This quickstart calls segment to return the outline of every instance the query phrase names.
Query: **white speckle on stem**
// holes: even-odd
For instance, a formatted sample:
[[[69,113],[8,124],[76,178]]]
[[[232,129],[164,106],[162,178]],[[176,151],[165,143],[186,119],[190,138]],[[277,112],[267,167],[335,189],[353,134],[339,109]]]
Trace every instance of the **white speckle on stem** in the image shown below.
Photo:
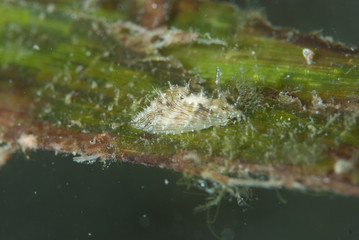
[[[344,174],[349,173],[354,170],[355,167],[353,162],[352,161],[344,160],[339,160],[335,162],[334,167],[334,172],[337,174]]]
[[[304,48],[302,51],[302,53],[304,57],[307,64],[309,65],[314,63],[313,59],[314,59],[315,54],[312,50],[308,48]]]
[[[22,134],[18,140],[18,142],[23,150],[30,149],[36,149],[37,147],[37,137],[31,134]]]
[[[39,51],[40,49],[40,48],[36,43],[34,46],[33,44],[33,49]]]

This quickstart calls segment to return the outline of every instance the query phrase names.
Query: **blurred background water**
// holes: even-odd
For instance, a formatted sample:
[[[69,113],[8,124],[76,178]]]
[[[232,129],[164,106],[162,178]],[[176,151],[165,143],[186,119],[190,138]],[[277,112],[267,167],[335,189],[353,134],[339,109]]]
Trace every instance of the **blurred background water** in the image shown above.
[[[247,0],[246,2],[255,7],[260,7],[262,8],[273,25],[296,28],[304,32],[309,32],[315,30],[320,31],[325,36],[331,36],[336,41],[344,42],[348,47],[359,47],[359,31],[354,30],[358,28],[359,16],[358,12],[359,6],[359,0],[353,0],[340,1],[334,0],[253,0],[255,1]]]
[[[206,212],[194,214],[194,208],[200,204],[205,203],[207,196],[201,192],[193,189],[187,190],[185,186],[176,184],[182,176],[172,171],[135,165],[128,163],[118,163],[105,166],[100,163],[85,165],[74,163],[71,156],[56,155],[52,152],[39,151],[28,155],[29,159],[21,152],[14,155],[7,165],[0,169],[0,240],[23,239],[215,239],[206,222]],[[211,226],[217,234],[228,240],[237,239],[359,239],[359,199],[328,194],[317,196],[283,190],[279,192],[286,203],[279,196],[277,191],[254,189],[253,200],[249,201],[247,206],[238,206],[236,202],[226,200],[222,202],[217,219]],[[298,28],[305,32],[321,29],[324,35],[330,36],[351,46],[359,46],[359,34],[357,30],[359,1],[341,1],[277,0],[269,1],[250,1],[250,5],[263,8],[269,19],[274,25]],[[242,1],[234,4],[244,5]]]
[[[194,208],[206,201],[206,195],[194,189],[187,190],[185,186],[176,184],[182,176],[172,171],[135,165],[130,163],[113,164],[106,166],[100,163],[85,165],[81,165],[72,161],[72,156],[56,155],[52,152],[39,151],[30,155],[28,161],[22,153],[16,154],[0,171],[0,239],[8,240],[13,239],[216,239],[209,230],[206,221],[206,212],[194,214]],[[211,226],[217,234],[228,239],[359,239],[359,199],[352,197],[335,196],[330,194],[319,196],[281,190],[279,197],[276,191],[255,189],[252,197],[247,206],[240,206],[234,201],[222,201],[217,219]]]

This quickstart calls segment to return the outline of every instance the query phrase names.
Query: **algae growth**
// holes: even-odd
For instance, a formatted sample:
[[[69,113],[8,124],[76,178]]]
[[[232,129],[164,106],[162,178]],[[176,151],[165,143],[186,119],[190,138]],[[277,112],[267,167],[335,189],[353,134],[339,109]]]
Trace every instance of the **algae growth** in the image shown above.
[[[32,135],[37,143],[34,148],[43,148],[83,155],[84,160],[97,158],[130,161],[169,168],[197,175],[230,185],[245,184],[253,180],[253,173],[268,174],[267,180],[254,181],[251,185],[326,190],[358,195],[359,170],[358,165],[359,128],[357,123],[359,114],[358,50],[332,43],[318,36],[309,38],[295,31],[274,29],[269,33],[270,25],[260,13],[248,11],[226,3],[186,1],[175,1],[168,16],[167,26],[151,30],[139,25],[133,14],[142,4],[136,2],[122,10],[114,11],[101,4],[85,7],[78,3],[74,4],[70,1],[50,4],[31,2],[1,2],[0,8],[4,14],[0,21],[1,33],[0,59],[1,65],[1,79],[2,141],[11,143],[17,137]],[[244,112],[245,121],[232,121],[226,125],[183,134],[149,134],[130,126],[131,119],[154,99],[156,90],[167,91],[169,82],[173,85],[184,86],[188,83],[194,92],[204,91],[210,97],[215,96],[217,91],[215,82],[217,66],[221,68],[222,92],[227,102],[236,106],[236,110]],[[302,53],[303,48],[311,48],[315,53],[314,64],[307,65]],[[343,161],[352,167],[342,172],[337,163]],[[12,123],[4,112],[12,112]],[[10,104],[6,99],[13,98],[16,102]],[[17,123],[19,127],[17,132],[12,129]],[[312,183],[317,176],[319,182]]]

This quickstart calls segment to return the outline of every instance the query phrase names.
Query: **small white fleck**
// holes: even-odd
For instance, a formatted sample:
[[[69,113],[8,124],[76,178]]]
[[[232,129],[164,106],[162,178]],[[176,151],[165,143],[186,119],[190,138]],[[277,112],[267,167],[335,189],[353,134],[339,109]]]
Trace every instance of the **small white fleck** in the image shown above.
[[[89,164],[96,162],[97,159],[101,158],[101,155],[100,154],[96,154],[94,155],[83,155],[76,157],[73,158],[73,161],[78,163],[82,163]]]
[[[152,3],[152,8],[155,9],[157,8],[157,4],[156,3]]]
[[[52,3],[48,5],[46,9],[46,12],[49,13],[53,13],[54,12],[56,8],[55,4]]]
[[[83,70],[83,66],[82,65],[78,65],[75,69],[75,72],[78,73],[82,71]]]
[[[112,123],[111,126],[112,129],[116,129],[121,126],[120,125],[119,123]]]
[[[88,236],[92,236],[92,232],[91,234],[89,231]]]
[[[318,96],[316,91],[314,89],[311,94],[312,94],[312,101],[313,109],[317,110],[319,109],[323,109],[327,107],[327,104],[324,104],[322,99]],[[318,113],[320,112],[318,111],[317,111]]]
[[[71,93],[66,94],[64,100],[65,104],[67,105],[71,104],[72,100],[73,92],[69,92]]]
[[[39,51],[40,49],[40,48],[36,43],[34,46],[33,44],[33,49]]]
[[[291,121],[291,118],[288,118],[288,121]]]
[[[92,81],[91,85],[91,89],[94,89],[98,87],[98,84],[94,81]]]
[[[169,184],[169,180],[168,179],[164,179],[164,184],[167,185]]]
[[[34,191],[34,195],[37,195],[37,191]]]
[[[308,48],[304,48],[302,51],[302,53],[304,57],[307,64],[309,65],[315,62],[313,62],[313,61],[315,54],[312,50]]]
[[[97,139],[96,135],[92,140],[89,141],[90,144],[93,145],[96,143]]]
[[[26,150],[27,149],[36,149],[37,147],[37,139],[35,135],[29,134],[22,134],[18,140],[18,144],[20,145],[22,149]]]
[[[109,57],[110,56],[110,52],[109,51],[105,51],[102,55],[102,57]]]
[[[140,226],[145,227],[145,228],[150,226],[151,224],[151,222],[150,217],[145,214],[144,213],[141,217],[140,215],[139,222]]]
[[[355,169],[355,166],[353,162],[345,160],[337,160],[334,166],[334,172],[337,174],[344,174],[349,173]]]
[[[106,83],[105,86],[105,88],[113,88],[114,87],[112,83]]]
[[[89,51],[87,51],[86,54],[86,56],[91,56],[91,52]]]

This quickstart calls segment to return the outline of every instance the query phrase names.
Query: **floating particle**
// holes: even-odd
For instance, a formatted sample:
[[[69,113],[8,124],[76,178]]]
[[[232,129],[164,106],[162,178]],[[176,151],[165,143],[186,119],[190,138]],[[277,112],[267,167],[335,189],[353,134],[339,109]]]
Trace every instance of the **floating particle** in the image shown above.
[[[280,103],[291,105],[298,105],[296,106],[300,107],[303,105],[298,97],[293,97],[290,92],[285,92],[281,91],[278,96],[277,98]]]
[[[95,162],[99,159],[101,159],[102,155],[100,154],[96,154],[92,155],[83,155],[75,157],[73,157],[73,161],[79,163],[91,164]],[[71,153],[75,156],[77,155],[75,152]]]
[[[320,109],[324,109],[328,106],[325,104],[324,104],[322,99],[318,96],[316,91],[314,90],[311,92],[312,96],[312,102],[313,108],[317,114],[321,112],[317,111]]]
[[[315,54],[312,50],[308,48],[304,48],[302,52],[303,55],[307,64],[309,65],[314,63],[313,59],[314,59]]]
[[[40,49],[40,48],[36,43],[34,46],[33,44],[33,49],[39,51]]]
[[[142,227],[146,228],[150,226],[151,225],[151,221],[149,217],[145,214],[142,214],[144,215],[140,216],[139,221],[139,225]]]
[[[160,133],[173,134],[188,132],[205,129],[214,126],[226,126],[231,119],[235,119],[240,120],[242,113],[233,106],[226,102],[225,98],[214,99],[206,97],[203,93],[197,94],[190,91],[189,86],[184,87],[172,86],[170,84],[170,89],[164,92],[158,91],[158,95],[145,110],[141,112],[132,120],[131,125],[136,128],[154,134]]]
[[[49,3],[46,9],[46,12],[49,13],[53,13],[56,9],[56,8],[55,4],[51,3],[50,5]]]

